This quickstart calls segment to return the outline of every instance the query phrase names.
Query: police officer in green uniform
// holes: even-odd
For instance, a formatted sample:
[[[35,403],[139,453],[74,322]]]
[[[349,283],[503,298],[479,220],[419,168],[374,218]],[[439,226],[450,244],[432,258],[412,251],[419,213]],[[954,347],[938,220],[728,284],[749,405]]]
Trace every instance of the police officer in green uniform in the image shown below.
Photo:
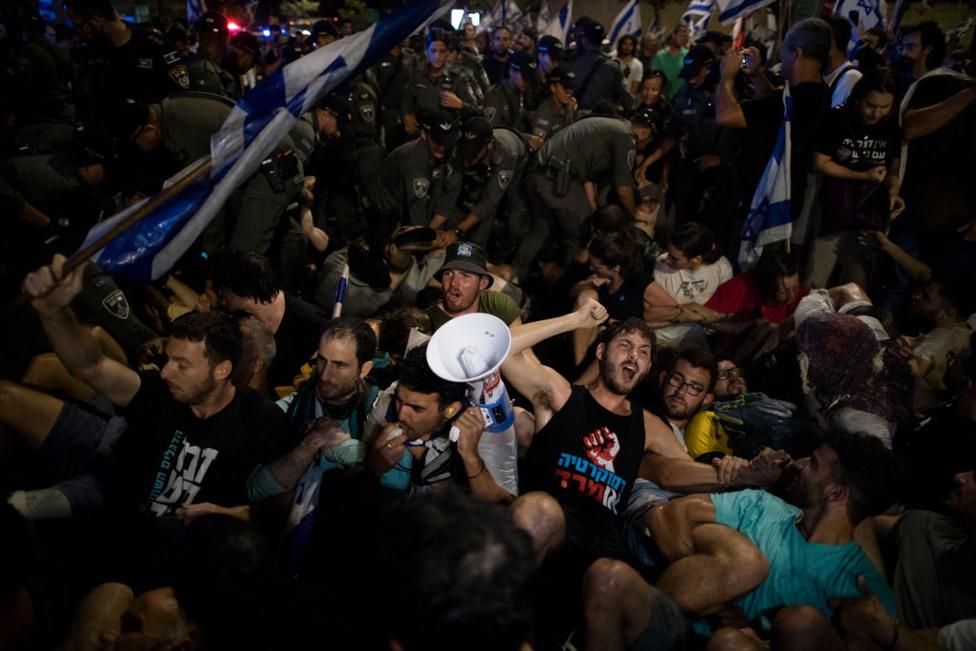
[[[479,105],[482,103],[485,94],[491,85],[482,63],[483,57],[477,53],[462,47],[463,34],[454,29],[450,22],[444,19],[439,19],[430,24],[430,30],[439,29],[444,30],[448,33],[453,34],[450,45],[448,59],[450,65],[456,66],[472,85],[472,89]]]
[[[466,78],[448,65],[448,54],[454,34],[443,30],[433,29],[426,38],[426,63],[416,67],[407,85],[401,106],[401,112],[404,128],[408,134],[415,135],[419,132],[418,121],[424,113],[438,109],[445,109],[451,112],[453,121],[459,122],[466,118],[480,113],[480,107]]]
[[[229,32],[227,18],[220,13],[209,11],[201,15],[194,26],[198,36],[199,46],[196,54],[192,55],[188,62],[191,90],[216,94],[235,100],[241,96],[241,86],[237,75],[222,66],[229,47]]]
[[[109,0],[67,0],[65,13],[75,26],[79,35],[90,47],[91,65],[86,68],[78,81],[82,94],[89,102],[86,106],[77,106],[82,120],[93,119],[107,128],[115,107],[130,97],[147,103],[156,102],[173,92],[190,89],[190,80],[185,62],[172,45],[167,42],[158,31],[142,25],[129,25],[119,15]]]
[[[512,266],[517,269],[526,269],[534,252],[522,251],[521,244],[535,223],[525,200],[523,180],[531,158],[531,150],[523,135],[506,127],[492,128],[488,120],[480,116],[467,119],[463,127],[458,148],[458,158],[462,164],[463,182],[459,202],[461,213],[466,215],[453,231],[443,231],[439,243],[450,244],[456,241],[473,241],[486,248],[492,245],[500,254],[492,259],[512,259]]]
[[[546,85],[550,94],[539,106],[534,115],[531,131],[530,140],[533,149],[538,150],[547,138],[560,129],[573,122],[575,118],[576,101],[573,95],[576,79],[575,74],[567,64],[560,64],[549,72]]]
[[[394,149],[405,140],[405,132],[402,125],[400,112],[406,89],[415,65],[415,58],[412,53],[398,45],[366,73],[372,76],[377,92],[382,115],[382,143],[387,150]]]
[[[262,163],[258,171],[233,194],[222,212],[215,217],[204,233],[204,248],[211,253],[226,244],[240,251],[267,254],[286,206],[296,197],[304,178],[302,165],[295,153],[292,139],[286,136],[272,155]],[[217,95],[190,93],[175,94],[156,104],[147,105],[135,100],[128,100],[119,107],[114,120],[116,132],[123,141],[131,142],[139,152],[147,153],[162,148],[174,157],[175,165],[181,168],[210,153],[210,138],[222,126],[234,103]]]
[[[548,80],[549,73],[560,64],[565,62],[565,52],[562,42],[557,37],[546,34],[539,39],[536,46],[536,75],[526,97],[526,108],[532,114],[549,95]]]
[[[455,216],[457,199],[461,188],[461,173],[451,164],[451,154],[459,136],[452,115],[442,108],[428,112],[421,120],[421,137],[396,148],[384,161],[375,194],[375,203],[386,219],[386,227],[391,233],[394,224],[429,226],[438,230]]]
[[[529,175],[529,188],[536,203],[536,210],[547,217],[549,228],[557,231],[562,238],[567,262],[581,250],[579,231],[582,222],[597,206],[597,197],[601,186],[610,185],[615,191],[621,206],[638,221],[649,221],[649,207],[645,208],[638,204],[632,175],[637,146],[644,146],[653,136],[653,128],[646,124],[605,117],[587,117],[561,129],[548,139],[537,154],[537,167]],[[545,234],[532,244],[536,253],[545,241]]]
[[[504,64],[500,83],[492,87],[485,96],[484,115],[493,126],[502,126],[523,131],[527,130],[525,102],[526,92],[531,79],[535,72],[535,62],[532,56],[521,50],[511,52]]]

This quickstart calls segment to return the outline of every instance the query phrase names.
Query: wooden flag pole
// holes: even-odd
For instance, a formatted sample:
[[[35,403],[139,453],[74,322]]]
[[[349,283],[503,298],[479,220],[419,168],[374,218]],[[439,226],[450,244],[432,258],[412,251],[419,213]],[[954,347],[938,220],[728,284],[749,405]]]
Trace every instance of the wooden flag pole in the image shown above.
[[[209,157],[198,160],[186,169],[186,173],[170,186],[163,189],[130,215],[120,221],[90,244],[77,252],[66,262],[63,271],[63,276],[66,276],[81,265],[115,238],[128,230],[159,207],[172,199],[198,180],[209,174],[213,167],[213,160]],[[31,298],[24,292],[8,303],[0,313],[0,317],[5,317],[25,304]]]

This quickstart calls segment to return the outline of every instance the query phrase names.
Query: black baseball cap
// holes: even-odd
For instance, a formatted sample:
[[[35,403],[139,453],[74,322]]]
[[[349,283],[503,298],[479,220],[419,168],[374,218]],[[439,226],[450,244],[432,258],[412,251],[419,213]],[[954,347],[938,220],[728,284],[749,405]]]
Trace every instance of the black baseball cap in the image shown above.
[[[435,276],[440,281],[444,271],[451,269],[459,269],[489,277],[489,288],[493,282],[493,278],[486,268],[487,255],[482,247],[472,242],[458,242],[448,247],[444,263]]]
[[[563,44],[557,37],[548,34],[541,37],[536,44],[536,48],[537,52],[546,52],[551,56],[562,57],[565,51]]]
[[[549,84],[555,83],[559,84],[568,90],[574,90],[576,83],[576,76],[573,70],[567,65],[561,63],[550,71],[546,79]]]
[[[208,34],[206,33],[220,34],[225,36],[229,35],[228,20],[224,15],[214,11],[207,11],[200,16],[194,24],[194,27],[198,34]]]
[[[535,70],[535,58],[522,50],[515,50],[509,54],[506,64],[507,70],[515,70],[524,73]]]
[[[458,134],[454,124],[453,118],[447,111],[440,109],[435,109],[424,114],[420,121],[420,125],[424,132],[438,144],[451,149],[456,143],[458,138]]]
[[[683,67],[679,74],[680,78],[687,80],[691,79],[698,75],[703,68],[712,64],[717,59],[711,49],[706,46],[696,44],[687,53],[683,61]]]
[[[458,146],[458,152],[463,160],[470,160],[490,141],[494,138],[493,129],[490,123],[486,118],[479,116],[474,116],[465,121],[461,131],[461,137]]]
[[[606,36],[606,31],[602,24],[594,20],[590,20],[582,25],[582,34],[589,42],[595,45],[600,46]]]
[[[631,116],[630,121],[635,124],[650,128],[655,131],[657,130],[660,119],[658,112],[653,108],[649,107],[645,107],[638,110]]]

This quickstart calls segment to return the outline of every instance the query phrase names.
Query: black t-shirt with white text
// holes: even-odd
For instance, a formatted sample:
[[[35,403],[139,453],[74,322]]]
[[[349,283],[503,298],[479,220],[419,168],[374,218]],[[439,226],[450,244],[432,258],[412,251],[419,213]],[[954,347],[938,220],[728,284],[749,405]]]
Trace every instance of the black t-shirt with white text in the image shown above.
[[[142,372],[140,389],[122,413],[128,422],[128,428],[119,441],[101,479],[109,497],[123,508],[135,508],[156,516],[171,515],[183,504],[208,502],[227,507],[248,503],[247,480],[258,464],[273,460],[279,440],[285,437],[287,418],[269,399],[249,389],[237,390],[233,399],[225,408],[207,419],[201,419],[194,415],[189,405],[176,401],[157,372]]]

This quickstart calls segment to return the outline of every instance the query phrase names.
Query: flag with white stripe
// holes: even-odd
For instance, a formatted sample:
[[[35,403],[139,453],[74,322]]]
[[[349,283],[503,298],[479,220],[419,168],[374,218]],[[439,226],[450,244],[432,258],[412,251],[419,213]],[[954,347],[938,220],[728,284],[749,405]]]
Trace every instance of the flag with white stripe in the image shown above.
[[[336,88],[341,82],[373,65],[406,37],[428,24],[454,4],[449,0],[413,0],[407,7],[382,18],[366,30],[316,50],[279,70],[239,100],[211,141],[212,172],[209,178],[196,182],[113,240],[92,258],[108,270],[136,280],[155,279],[166,273],[188,249],[235,190],[256,172],[261,164],[289,131],[299,116],[311,109],[319,98]],[[89,233],[83,246],[92,242],[142,205],[141,203],[96,225]],[[166,182],[171,185],[188,171],[184,170]]]
[[[202,0],[186,0],[187,18],[187,25],[192,27],[205,10],[203,6]]]
[[[554,15],[550,14],[549,3],[543,3],[543,9],[540,13],[538,23],[538,28],[539,36],[550,35],[558,38],[565,47],[568,43],[569,32],[572,24],[572,16],[573,0],[567,0],[559,12]]]
[[[834,7],[834,15],[842,16],[849,19],[853,13],[857,16],[857,21],[852,21],[852,30],[850,42],[848,46],[848,53],[852,50],[857,41],[859,29],[884,28],[885,21],[880,0],[839,0]]]
[[[638,0],[629,0],[615,18],[612,24],[609,34],[609,42],[612,47],[616,47],[617,40],[621,37],[628,34],[634,36],[638,36],[641,31],[641,18],[639,4]]]
[[[791,122],[793,106],[788,86],[783,93],[784,114],[774,149],[752,199],[750,210],[743,228],[737,266],[743,271],[750,269],[760,257],[765,246],[775,242],[789,240],[792,233],[791,203]]]
[[[719,20],[724,25],[731,24],[740,16],[754,12],[775,2],[775,0],[717,0],[717,4],[719,11]]]

